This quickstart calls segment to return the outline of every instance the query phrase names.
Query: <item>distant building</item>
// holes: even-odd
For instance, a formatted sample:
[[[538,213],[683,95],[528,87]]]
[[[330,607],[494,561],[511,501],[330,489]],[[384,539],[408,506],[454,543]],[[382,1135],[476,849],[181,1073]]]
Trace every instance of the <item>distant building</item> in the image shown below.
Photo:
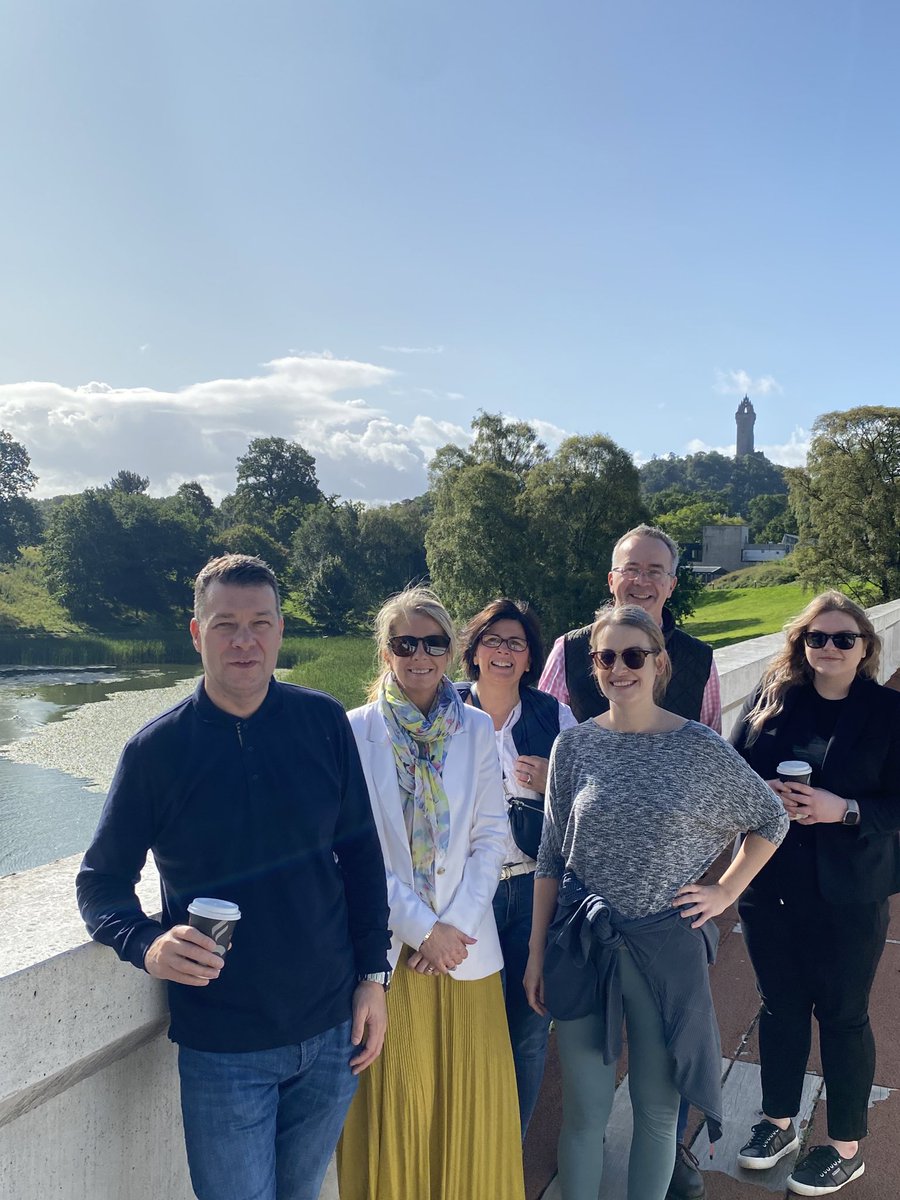
[[[736,458],[743,457],[754,453],[754,427],[756,415],[749,397],[745,395],[738,407],[735,414],[736,424]]]
[[[754,544],[749,542],[749,526],[744,524],[718,524],[703,526],[702,559],[699,564],[692,564],[692,571],[708,578],[716,574],[716,568],[722,568],[724,573],[739,570],[756,563],[782,560],[789,554],[798,539],[788,534],[781,543],[766,543]]]

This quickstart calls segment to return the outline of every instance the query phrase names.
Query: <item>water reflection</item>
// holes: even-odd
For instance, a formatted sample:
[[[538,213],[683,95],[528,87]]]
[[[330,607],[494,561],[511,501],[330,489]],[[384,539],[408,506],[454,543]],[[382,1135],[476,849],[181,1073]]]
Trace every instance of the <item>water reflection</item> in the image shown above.
[[[59,771],[31,764],[13,762],[0,755],[0,875],[24,870],[77,852],[87,846],[106,794],[86,788],[85,781]],[[182,664],[128,668],[51,668],[0,667],[0,749],[33,733],[37,727],[60,720],[81,706],[102,701],[111,693],[163,688],[197,674],[196,667]]]

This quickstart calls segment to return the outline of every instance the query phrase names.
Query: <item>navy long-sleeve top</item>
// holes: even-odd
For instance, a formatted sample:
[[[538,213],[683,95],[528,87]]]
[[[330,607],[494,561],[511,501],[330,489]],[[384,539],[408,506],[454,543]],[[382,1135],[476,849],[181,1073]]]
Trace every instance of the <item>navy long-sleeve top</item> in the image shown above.
[[[299,1043],[348,1019],[357,975],[387,970],[388,912],[384,864],[355,743],[341,705],[330,696],[273,680],[261,707],[249,718],[237,718],[212,704],[201,681],[193,695],[147,724],[127,743],[77,881],[78,903],[91,935],[140,969],[147,949],[165,928],[188,922],[187,905],[199,895],[237,902],[242,914],[219,978],[202,987],[168,983],[172,1040],[196,1049],[237,1053]],[[134,889],[151,848],[161,876],[162,923],[143,914]]]

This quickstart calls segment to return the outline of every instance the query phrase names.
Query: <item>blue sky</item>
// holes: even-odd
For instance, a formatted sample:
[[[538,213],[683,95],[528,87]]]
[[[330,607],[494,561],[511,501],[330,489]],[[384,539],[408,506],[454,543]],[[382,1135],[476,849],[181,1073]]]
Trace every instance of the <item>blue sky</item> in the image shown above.
[[[217,496],[233,487],[234,460],[254,435],[294,436],[315,454],[325,489],[375,502],[420,493],[430,452],[446,440],[462,440],[479,407],[534,421],[553,445],[565,433],[605,432],[639,457],[734,444],[734,409],[747,389],[757,410],[756,443],[781,462],[799,462],[816,415],[862,403],[892,403],[897,320],[900,7],[852,0],[637,0],[448,4],[391,0],[122,4],[120,0],[4,0],[0,46],[0,423],[28,446],[45,495],[102,482],[122,466],[149,474],[156,493],[197,477]]]

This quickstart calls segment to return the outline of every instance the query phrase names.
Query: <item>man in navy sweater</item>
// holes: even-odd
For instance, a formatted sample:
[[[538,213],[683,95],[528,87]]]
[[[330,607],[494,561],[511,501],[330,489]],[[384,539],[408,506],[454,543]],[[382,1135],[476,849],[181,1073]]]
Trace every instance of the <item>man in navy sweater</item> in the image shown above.
[[[198,1200],[315,1200],[361,1071],[379,1056],[386,1028],[388,910],[383,860],[353,737],[340,704],[329,696],[273,680],[283,629],[277,581],[266,564],[249,556],[228,555],[208,563],[197,578],[191,634],[205,671],[194,695],[145,725],[125,746],[95,836],[76,879],[80,908],[92,937],[114,948],[122,959],[168,983],[172,1038],[178,1045],[185,1138],[192,1181]],[[198,896],[237,902],[241,915],[224,960],[213,941],[189,925],[188,904]],[[134,887],[151,848],[161,877],[162,920],[152,920],[141,911]]]

